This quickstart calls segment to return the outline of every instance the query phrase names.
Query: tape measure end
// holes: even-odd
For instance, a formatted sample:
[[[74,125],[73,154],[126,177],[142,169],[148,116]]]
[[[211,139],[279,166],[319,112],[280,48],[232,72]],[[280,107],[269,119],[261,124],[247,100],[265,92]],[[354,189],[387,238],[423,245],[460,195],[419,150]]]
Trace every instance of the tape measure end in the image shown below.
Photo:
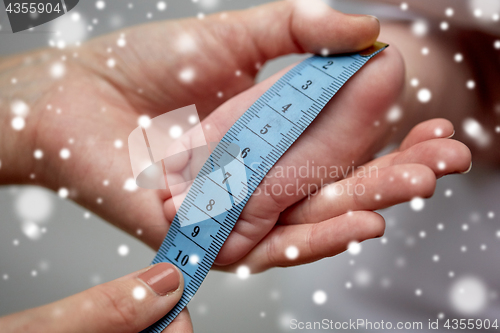
[[[372,55],[380,50],[388,47],[389,45],[389,44],[377,41],[370,47],[358,53],[362,56],[367,57],[368,57]]]

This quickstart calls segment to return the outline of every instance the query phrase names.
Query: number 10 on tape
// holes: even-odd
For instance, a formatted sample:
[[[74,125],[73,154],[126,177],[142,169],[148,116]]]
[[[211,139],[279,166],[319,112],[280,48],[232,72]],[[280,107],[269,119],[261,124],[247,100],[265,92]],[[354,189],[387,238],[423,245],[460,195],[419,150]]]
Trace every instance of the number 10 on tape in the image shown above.
[[[244,207],[259,184],[275,163],[299,137],[347,80],[352,76],[370,59],[386,48],[387,44],[376,42],[372,47],[359,53],[324,57],[314,56],[303,61],[288,72],[257,100],[236,122],[224,136],[203,165],[176,214],[168,233],[152,263],[167,262],[175,264],[183,272],[185,287],[184,292],[178,304],[166,315],[156,323],[142,332],[160,333],[176,317],[192,298],[206,276],[223,244],[231,231]]]

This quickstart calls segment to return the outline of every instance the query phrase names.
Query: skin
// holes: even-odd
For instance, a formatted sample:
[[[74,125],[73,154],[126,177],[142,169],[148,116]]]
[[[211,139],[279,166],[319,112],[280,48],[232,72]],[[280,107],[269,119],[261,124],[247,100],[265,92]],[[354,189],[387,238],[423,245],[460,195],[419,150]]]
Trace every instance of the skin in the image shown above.
[[[498,37],[478,27],[472,28],[465,26],[460,26],[459,22],[452,22],[449,31],[444,32],[438,29],[438,23],[433,24],[428,35],[421,37],[414,36],[411,32],[411,23],[393,22],[384,25],[379,39],[389,41],[400,50],[406,64],[406,86],[398,102],[403,112],[403,119],[396,125],[393,140],[398,143],[415,124],[434,117],[443,117],[451,121],[456,130],[455,138],[465,143],[472,151],[474,164],[497,168],[500,164],[500,150],[496,149],[500,144],[500,136],[497,131],[500,121],[500,79],[497,74],[500,70],[500,63],[498,59],[498,51],[493,47],[493,43]],[[479,122],[489,137],[489,145],[483,146],[466,133],[463,125],[466,118],[473,118]],[[424,105],[417,100],[417,93],[420,88],[428,88],[432,93],[432,100]],[[465,83],[472,79],[476,84],[475,89],[468,89]],[[409,83],[412,78],[416,78],[420,81],[418,87],[412,87]],[[462,54],[463,62],[453,61],[456,53]],[[420,51],[426,46],[430,53],[425,57]],[[421,13],[425,15],[426,11],[422,9]],[[442,20],[442,16],[435,19]]]
[[[361,50],[371,45],[379,34],[379,22],[373,17],[343,15],[327,7],[320,7],[321,15],[317,16],[300,3],[287,1],[274,3],[244,11],[212,16],[202,20],[190,19],[149,24],[92,40],[75,50],[44,50],[3,59],[0,63],[1,161],[0,184],[37,184],[54,190],[65,187],[69,189],[71,199],[157,249],[165,236],[175,212],[170,191],[138,190],[132,193],[122,190],[124,180],[132,176],[126,147],[115,149],[113,143],[117,139],[124,141],[136,126],[139,115],[147,114],[152,117],[189,104],[196,104],[204,125],[210,125],[206,141],[218,141],[240,115],[287,70],[281,72],[254,86],[257,68],[268,60],[288,53],[319,52],[326,48],[331,54]],[[309,160],[320,166],[378,166],[379,178],[365,177],[357,172],[343,177],[298,179],[307,186],[333,182],[363,184],[367,193],[361,198],[346,196],[335,197],[335,205],[327,195],[304,196],[300,193],[288,196],[256,195],[251,198],[216,260],[219,268],[232,271],[244,263],[254,273],[278,266],[290,266],[310,262],[343,252],[351,240],[361,241],[383,235],[384,219],[373,211],[415,198],[432,196],[437,178],[447,174],[468,171],[471,160],[470,150],[463,144],[449,138],[454,132],[453,124],[444,119],[434,119],[415,126],[397,151],[373,160],[373,156],[391,137],[393,124],[385,120],[387,109],[398,99],[403,89],[406,68],[396,47],[391,47],[373,59],[347,83],[300,138],[269,173],[274,176],[280,166],[302,166]],[[49,305],[0,319],[0,324],[10,324],[13,332],[21,329],[18,323],[26,323],[28,329],[46,314]],[[9,103],[20,98],[31,106],[25,129],[17,133],[10,126]],[[105,332],[113,318],[104,316],[99,312],[85,318],[75,332]],[[133,332],[146,327],[156,320],[151,315],[146,323],[140,313],[146,307],[137,306],[137,311],[126,312],[122,332]],[[170,42],[187,33],[195,42],[197,51],[179,54],[177,46]],[[65,54],[66,75],[59,79],[47,79],[50,66]],[[184,311],[167,331],[192,331],[188,313]],[[187,66],[195,68],[196,78],[188,84],[178,80],[179,70]],[[80,300],[77,295],[60,302],[78,317]],[[123,296],[123,303],[130,310],[130,288],[117,292],[113,283],[102,288]],[[266,178],[267,185],[295,184],[296,178]],[[64,318],[53,318],[45,323],[51,332],[63,326]],[[299,248],[299,258],[290,261],[284,254],[290,244]],[[112,47],[116,66],[112,69],[106,66],[108,47]],[[166,313],[176,301],[157,306],[155,316]],[[125,34],[127,42],[125,49],[114,46],[121,33]],[[65,161],[58,156],[63,146],[71,150],[71,157]],[[34,149],[42,149],[45,155],[39,161],[33,158]],[[10,83],[12,76],[18,79],[16,86]],[[224,92],[223,98],[216,97],[219,90]],[[111,302],[111,309],[122,303]],[[105,179],[109,180],[109,186],[102,186]],[[103,199],[102,204],[97,203],[97,196]]]

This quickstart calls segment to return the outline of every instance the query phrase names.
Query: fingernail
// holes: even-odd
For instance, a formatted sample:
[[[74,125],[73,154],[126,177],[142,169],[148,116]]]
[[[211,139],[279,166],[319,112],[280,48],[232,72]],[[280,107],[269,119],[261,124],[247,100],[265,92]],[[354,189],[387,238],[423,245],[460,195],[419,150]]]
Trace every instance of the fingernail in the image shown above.
[[[348,14],[348,15],[356,18],[367,19],[373,20],[374,19],[378,22],[380,23],[379,19],[375,16],[371,15],[353,14]]]
[[[169,263],[160,263],[155,265],[151,268],[145,272],[142,273],[137,277],[144,282],[159,295],[162,296],[167,294],[173,292],[179,288],[180,282],[180,275],[178,271],[175,266]]]
[[[452,134],[446,138],[448,139],[452,138],[455,134],[455,129]]]
[[[462,172],[460,173],[462,174],[466,174],[470,172],[472,168],[472,160],[469,167],[466,171]]]

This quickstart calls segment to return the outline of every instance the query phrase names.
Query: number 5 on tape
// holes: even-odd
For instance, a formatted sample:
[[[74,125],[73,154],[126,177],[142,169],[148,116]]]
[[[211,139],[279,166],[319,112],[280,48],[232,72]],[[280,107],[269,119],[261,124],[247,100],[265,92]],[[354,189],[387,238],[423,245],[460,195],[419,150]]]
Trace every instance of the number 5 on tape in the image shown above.
[[[206,276],[222,246],[236,222],[245,205],[259,184],[275,163],[298,138],[347,80],[359,70],[367,61],[386,48],[387,44],[376,42],[372,47],[359,53],[327,57],[313,56],[303,61],[284,75],[249,108],[236,122],[223,137],[201,169],[176,215],[165,239],[152,263],[170,262],[179,267],[184,276],[185,289],[181,299],[171,311],[156,323],[142,332],[160,333],[176,317],[192,298]]]

